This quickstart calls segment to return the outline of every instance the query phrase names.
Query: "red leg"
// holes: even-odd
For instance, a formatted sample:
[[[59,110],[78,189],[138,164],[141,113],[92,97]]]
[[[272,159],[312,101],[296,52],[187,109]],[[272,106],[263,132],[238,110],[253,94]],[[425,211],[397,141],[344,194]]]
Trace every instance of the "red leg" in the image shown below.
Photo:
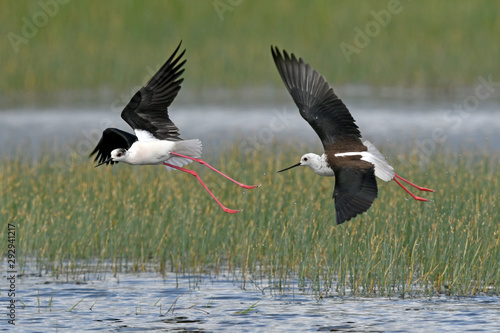
[[[434,190],[418,186],[419,185],[414,184],[407,180],[396,174],[394,176],[414,187],[421,191],[434,192],[435,192]]]
[[[201,184],[205,189],[213,198],[225,212],[233,214],[233,213],[237,213],[241,211],[242,210],[235,210],[229,209],[222,204],[208,188],[201,179],[195,171],[190,170],[164,162],[163,164],[169,167],[182,171],[186,172],[194,176]]]
[[[213,167],[209,165],[209,164],[202,160],[197,158],[194,158],[184,155],[173,152],[170,154],[185,158],[190,159],[199,163],[206,166],[212,170],[218,173],[224,177],[235,183],[240,186],[246,189],[250,189],[255,188],[261,186],[259,185],[246,185],[236,181]]]
[[[395,178],[392,179],[400,186],[409,194],[413,197],[413,199],[420,201],[428,201],[430,200],[420,197],[417,196],[412,193],[405,187]]]

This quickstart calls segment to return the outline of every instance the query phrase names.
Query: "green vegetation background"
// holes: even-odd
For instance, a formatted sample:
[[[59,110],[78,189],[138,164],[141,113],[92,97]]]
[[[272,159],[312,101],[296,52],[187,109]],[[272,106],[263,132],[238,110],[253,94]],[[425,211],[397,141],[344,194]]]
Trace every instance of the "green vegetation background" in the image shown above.
[[[149,1],[120,0],[114,1],[88,1],[64,0],[43,19],[43,5],[49,8],[57,0],[25,1],[4,1],[0,15],[0,24],[3,41],[0,51],[4,72],[0,77],[0,90],[4,95],[107,88],[117,92],[137,84],[137,78],[145,78],[164,61],[181,40],[187,49],[186,85],[189,89],[282,86],[274,70],[269,50],[271,44],[290,50],[304,58],[336,84],[367,84],[377,86],[435,87],[447,89],[459,86],[474,86],[478,75],[500,77],[500,43],[498,43],[500,2],[496,1],[431,0],[411,1],[269,1],[265,0]],[[387,10],[393,5],[400,12],[391,15],[389,22],[377,30],[374,14]],[[360,46],[349,63],[341,50],[341,43]],[[38,19],[42,26],[28,39],[23,31],[27,21],[32,23]],[[355,40],[358,29],[372,31],[372,36],[365,46],[362,39]],[[14,35],[27,39],[13,47],[12,40],[19,41]]]

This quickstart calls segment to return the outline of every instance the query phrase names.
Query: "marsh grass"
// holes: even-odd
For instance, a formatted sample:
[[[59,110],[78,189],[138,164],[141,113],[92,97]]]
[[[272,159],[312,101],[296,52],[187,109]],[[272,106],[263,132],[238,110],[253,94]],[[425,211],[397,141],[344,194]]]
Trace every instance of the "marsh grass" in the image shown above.
[[[244,190],[198,164],[190,164],[189,168],[196,170],[219,199],[230,208],[245,209],[241,214],[224,214],[192,176],[178,172],[168,172],[161,166],[134,167],[122,164],[95,169],[86,157],[73,156],[71,165],[63,167],[47,157],[32,163],[23,156],[1,160],[1,220],[16,225],[17,258],[22,267],[28,259],[36,259],[40,272],[62,277],[100,270],[117,272],[154,270],[162,273],[193,276],[193,282],[207,274],[228,274],[244,288],[255,285],[273,292],[309,292],[323,297],[331,293],[365,295],[409,295],[442,293],[450,295],[498,294],[500,278],[500,210],[498,204],[499,177],[498,156],[473,151],[441,152],[432,157],[424,169],[408,161],[394,164],[399,174],[419,184],[436,189],[436,193],[425,193],[433,201],[424,203],[414,201],[394,183],[379,182],[379,197],[367,213],[339,226],[335,224],[332,194],[334,180],[316,176],[310,169],[300,168],[281,174],[274,172],[293,163],[299,158],[295,147],[288,146],[240,155],[236,143],[208,162],[247,184],[263,184],[259,189]],[[1,228],[0,237],[6,239],[7,228]]]

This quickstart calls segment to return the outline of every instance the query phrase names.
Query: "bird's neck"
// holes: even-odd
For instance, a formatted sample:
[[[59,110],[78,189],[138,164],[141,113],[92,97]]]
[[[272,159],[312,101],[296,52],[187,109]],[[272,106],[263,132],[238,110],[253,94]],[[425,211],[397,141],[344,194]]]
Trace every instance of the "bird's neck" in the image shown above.
[[[135,163],[134,162],[134,158],[136,154],[136,151],[132,149],[129,149],[124,157],[120,162],[126,163],[129,164],[137,164]]]
[[[322,156],[316,155],[317,157],[313,167],[311,167],[315,173],[321,176],[329,177],[333,177],[334,176],[334,172],[329,166],[327,162],[327,156],[324,154],[320,155]]]

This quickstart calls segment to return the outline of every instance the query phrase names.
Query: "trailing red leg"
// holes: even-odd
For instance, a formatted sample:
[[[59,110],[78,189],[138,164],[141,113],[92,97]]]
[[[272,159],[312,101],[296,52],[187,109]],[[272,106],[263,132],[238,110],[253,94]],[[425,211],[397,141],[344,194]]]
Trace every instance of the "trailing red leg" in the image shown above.
[[[213,198],[225,212],[233,214],[233,213],[237,213],[241,211],[242,210],[236,210],[230,209],[224,206],[215,196],[208,188],[201,179],[195,171],[190,170],[164,162],[163,164],[169,167],[182,171],[186,172],[194,176],[201,184],[205,189]]]
[[[259,185],[246,185],[239,182],[231,178],[220,171],[216,169],[204,161],[200,159],[191,157],[173,152],[170,153],[170,154],[185,158],[190,159],[199,163],[206,166],[212,170],[218,173],[224,177],[235,183],[240,186],[246,189],[250,189],[255,188],[261,186]]]
[[[421,191],[434,192],[435,192],[434,190],[422,187],[415,184],[411,182],[396,174],[394,174],[395,177],[401,180],[418,189]]]
[[[413,197],[413,199],[420,201],[428,201],[430,200],[420,197],[419,197],[410,192],[407,188],[402,185],[396,178],[392,179],[400,186],[409,194]]]

